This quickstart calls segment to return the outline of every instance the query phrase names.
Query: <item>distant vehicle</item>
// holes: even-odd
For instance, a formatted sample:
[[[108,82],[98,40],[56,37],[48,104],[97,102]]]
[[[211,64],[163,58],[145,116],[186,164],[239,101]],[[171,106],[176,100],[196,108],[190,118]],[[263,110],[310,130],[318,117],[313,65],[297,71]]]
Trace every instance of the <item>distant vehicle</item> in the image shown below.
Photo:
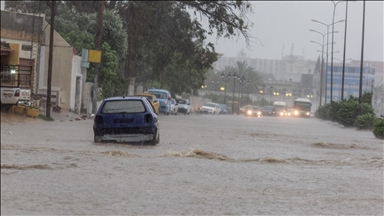
[[[244,113],[244,116],[255,116],[260,117],[261,115],[261,108],[258,106],[253,106],[249,107]]]
[[[219,104],[221,108],[220,114],[227,114],[228,112],[227,106],[224,104]]]
[[[282,101],[275,101],[273,104],[273,105],[275,112],[274,114],[277,116],[286,116],[286,111],[287,109],[286,102]]]
[[[275,115],[275,111],[273,106],[264,106],[263,108],[262,106],[261,113],[263,116],[271,116]]]
[[[221,111],[221,109],[220,105],[216,103],[208,102],[209,103],[205,103],[199,110],[199,113],[206,114],[219,115]]]
[[[172,98],[170,102],[171,102],[171,109],[170,114],[175,115],[179,114],[178,113],[178,105],[175,99]]]
[[[154,108],[156,113],[159,114],[159,112],[160,104],[155,95],[145,92],[143,93],[138,93],[134,95],[139,96],[143,96],[148,98],[151,102]]]
[[[286,114],[285,112],[285,116],[289,116],[287,117],[293,116],[294,110],[292,109],[287,109]]]
[[[184,115],[188,115],[190,114],[191,106],[190,108],[190,103],[189,99],[176,99],[176,103],[178,104],[178,112],[183,113]]]
[[[112,141],[121,142],[147,142],[152,145],[156,145],[160,141],[160,137],[158,117],[153,108],[148,98],[137,96],[123,96],[121,97],[114,97],[105,99],[101,104],[95,116],[93,128],[94,136],[94,142]]]
[[[171,95],[169,92],[169,91],[162,89],[150,89],[149,88],[148,93],[155,95],[160,104],[159,113],[163,113],[164,114],[169,115],[171,106],[170,99],[171,101]]]
[[[241,107],[239,111],[240,114],[244,114],[246,111],[248,109],[252,107],[252,105],[244,105],[246,106]]]
[[[311,113],[311,108],[312,104],[310,100],[306,98],[297,98],[294,102],[294,111],[293,113],[295,117],[305,117],[309,118]]]

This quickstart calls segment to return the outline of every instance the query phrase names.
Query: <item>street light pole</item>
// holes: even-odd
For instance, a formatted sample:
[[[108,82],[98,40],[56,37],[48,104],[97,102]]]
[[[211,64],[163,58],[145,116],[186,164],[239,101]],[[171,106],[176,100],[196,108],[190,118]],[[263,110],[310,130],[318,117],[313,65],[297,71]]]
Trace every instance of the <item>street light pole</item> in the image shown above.
[[[362,33],[362,45],[361,52],[360,69],[360,75],[359,92],[359,100],[358,115],[361,115],[362,113],[362,85],[363,65],[364,47],[364,43],[365,19],[365,0],[363,0],[363,16]]]
[[[234,114],[234,103],[235,89],[235,82],[237,78],[237,75],[235,71],[233,75],[234,84],[233,93],[232,108],[232,114]]]
[[[329,26],[333,25],[337,23],[344,22],[344,20],[340,20],[336,22],[332,22],[331,24],[326,24],[317,20],[312,19],[312,21],[326,26],[327,28],[327,42],[326,57],[326,61],[325,84],[325,102],[323,103],[327,103],[327,84],[328,76],[327,78],[328,70],[328,60],[329,58],[328,59],[329,50],[328,52],[329,36],[328,38],[329,34]],[[334,32],[333,30],[332,32]]]
[[[225,91],[224,94],[224,103],[222,104],[226,104],[226,82],[228,82],[230,80],[231,76],[231,75],[229,72],[227,76],[224,75],[224,72],[222,72],[221,77],[223,80],[225,84],[224,91]]]
[[[341,100],[343,100],[344,96],[344,84],[345,70],[345,66],[346,44],[347,27],[347,22],[348,6],[348,0],[346,3],[346,7],[345,24],[344,41],[344,46],[343,57],[343,61],[342,78],[341,95]]]
[[[330,91],[331,89],[330,96],[330,100],[332,103],[333,97],[332,98],[333,92],[333,50],[334,34],[334,22],[335,12],[337,4],[341,2],[342,1],[340,1],[336,3],[332,0],[332,1],[334,5],[333,15],[332,22],[333,23],[332,28],[332,45],[331,50],[332,48],[331,53],[331,86]]]
[[[324,34],[318,31],[311,29],[309,30],[311,31],[319,34],[323,36],[322,44],[318,43],[314,41],[310,41],[310,42],[315,43],[321,46],[322,47],[321,54],[322,52],[321,71],[320,80],[321,78],[320,85],[320,101],[319,106],[321,106],[322,101],[323,85],[323,80],[324,80],[323,76],[324,72],[323,70],[324,60],[323,56],[324,52],[324,45],[325,47],[324,41],[325,35],[327,35],[330,33],[328,32]],[[333,33],[338,33],[337,31]],[[328,44],[329,43],[325,44],[328,45]]]

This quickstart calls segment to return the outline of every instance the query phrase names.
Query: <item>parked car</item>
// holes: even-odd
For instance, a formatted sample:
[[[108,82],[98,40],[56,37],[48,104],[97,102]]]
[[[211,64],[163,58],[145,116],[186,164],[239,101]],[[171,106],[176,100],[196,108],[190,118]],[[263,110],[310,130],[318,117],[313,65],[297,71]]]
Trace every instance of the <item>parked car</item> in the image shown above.
[[[220,105],[216,103],[209,102],[207,103],[206,103],[200,108],[198,112],[204,114],[210,114],[215,115],[215,114],[219,115],[221,111],[221,109]]]
[[[263,108],[262,106],[261,113],[263,116],[271,116],[275,115],[275,111],[273,106],[264,106]]]
[[[261,108],[258,106],[251,106],[245,110],[244,115],[245,116],[255,116],[260,117],[261,115]]]
[[[191,110],[190,103],[191,102],[187,99],[176,99],[176,103],[178,104],[178,112],[182,113],[186,115],[189,115]]]
[[[151,102],[154,108],[156,113],[159,114],[159,112],[160,104],[155,95],[145,92],[143,93],[138,93],[134,95],[139,96],[143,96],[148,98]]]
[[[110,141],[123,142],[147,142],[152,145],[155,145],[159,143],[160,139],[158,116],[155,112],[148,98],[136,96],[122,96],[120,97],[114,97],[105,99],[101,104],[95,116],[93,128],[94,136],[94,142]]]
[[[150,89],[149,88],[148,93],[155,95],[160,104],[159,113],[163,113],[164,114],[169,115],[171,107],[171,102],[170,104],[171,97],[171,93],[170,95],[169,91],[162,89]]]
[[[221,108],[220,114],[227,114],[228,112],[227,106],[224,104],[219,104]]]
[[[170,101],[171,103],[171,109],[170,114],[175,115],[179,114],[178,113],[178,104],[175,99],[172,98]]]

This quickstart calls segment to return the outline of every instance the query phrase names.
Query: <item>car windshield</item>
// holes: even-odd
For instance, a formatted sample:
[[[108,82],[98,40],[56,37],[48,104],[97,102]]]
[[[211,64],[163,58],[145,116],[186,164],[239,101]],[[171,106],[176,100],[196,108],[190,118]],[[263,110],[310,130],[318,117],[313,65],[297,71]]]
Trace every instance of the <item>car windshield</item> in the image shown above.
[[[178,100],[178,104],[187,104],[187,101],[182,99],[178,99],[177,102]]]
[[[140,113],[145,112],[145,107],[142,101],[140,100],[116,100],[114,101],[106,101],[101,111],[101,113],[105,114],[120,113]]]
[[[156,98],[161,99],[167,99],[168,98],[167,93],[163,92],[151,91],[147,91],[150,93],[156,96]]]
[[[265,111],[273,110],[273,107],[269,106],[265,107],[263,107],[262,110],[267,110]]]
[[[209,103],[205,103],[207,104],[204,104],[204,106],[209,107],[216,107],[216,104]]]

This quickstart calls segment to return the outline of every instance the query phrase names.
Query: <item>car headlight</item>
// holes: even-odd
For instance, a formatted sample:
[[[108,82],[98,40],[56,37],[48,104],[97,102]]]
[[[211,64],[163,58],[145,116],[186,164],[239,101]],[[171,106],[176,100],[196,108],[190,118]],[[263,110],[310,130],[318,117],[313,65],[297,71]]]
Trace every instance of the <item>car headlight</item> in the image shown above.
[[[283,116],[285,114],[282,112],[280,112],[280,115]]]
[[[257,115],[261,115],[261,112],[257,112]]]
[[[294,112],[294,115],[298,115],[299,113],[296,109]]]
[[[251,112],[253,111],[249,110],[248,109],[247,114],[251,115],[253,113]]]
[[[311,113],[307,112],[306,111],[306,115],[309,115]]]

